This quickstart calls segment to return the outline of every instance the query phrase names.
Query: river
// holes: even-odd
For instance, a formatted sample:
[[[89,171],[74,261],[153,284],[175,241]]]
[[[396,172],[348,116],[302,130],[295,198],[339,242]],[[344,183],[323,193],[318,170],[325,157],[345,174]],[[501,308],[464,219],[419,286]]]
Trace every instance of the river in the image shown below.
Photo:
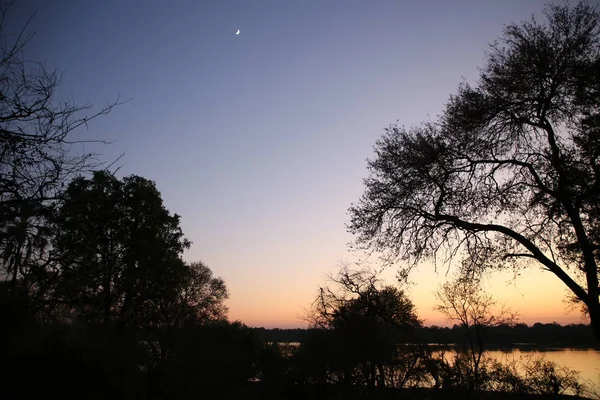
[[[600,349],[570,348],[533,348],[529,349],[521,347],[504,350],[493,350],[488,352],[488,356],[495,358],[502,362],[506,362],[523,360],[529,357],[543,357],[547,360],[552,361],[559,365],[578,371],[580,373],[581,383],[592,385],[595,390],[600,392]]]
[[[508,349],[496,350],[488,350],[487,356],[492,357],[501,362],[525,361],[528,358],[536,358],[543,357],[547,360],[552,361],[559,365],[579,372],[580,382],[588,386],[600,395],[600,349],[578,348],[554,348],[540,347],[532,345],[517,345],[518,347]],[[296,347],[299,343],[287,343]]]

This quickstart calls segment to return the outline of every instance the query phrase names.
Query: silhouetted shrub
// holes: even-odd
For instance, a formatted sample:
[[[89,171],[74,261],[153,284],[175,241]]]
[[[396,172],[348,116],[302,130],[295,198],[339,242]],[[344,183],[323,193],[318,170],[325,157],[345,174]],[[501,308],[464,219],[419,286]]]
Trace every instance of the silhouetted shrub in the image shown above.
[[[220,322],[203,326],[193,326],[169,331],[166,345],[168,357],[159,363],[149,372],[147,380],[147,392],[150,398],[175,398],[182,399],[196,397],[201,393],[209,393],[213,396],[227,396],[258,375],[257,368],[261,343],[250,329],[241,323]]]
[[[55,396],[63,398],[130,397],[139,390],[142,373],[138,365],[145,363],[145,354],[142,349],[130,335],[117,336],[111,333],[95,332],[79,327],[56,325],[36,325],[12,341],[2,345],[0,352],[2,363],[0,373],[5,381],[11,383],[2,389],[7,398],[28,398],[36,395]]]

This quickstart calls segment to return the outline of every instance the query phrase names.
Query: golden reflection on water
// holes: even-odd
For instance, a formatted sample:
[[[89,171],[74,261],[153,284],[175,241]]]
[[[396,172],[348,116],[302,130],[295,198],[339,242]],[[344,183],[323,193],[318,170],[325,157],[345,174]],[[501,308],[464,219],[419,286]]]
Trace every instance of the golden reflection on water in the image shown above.
[[[515,348],[499,350],[491,350],[487,351],[487,357],[494,358],[501,362],[524,362],[529,358],[543,358],[556,364],[579,372],[580,383],[590,386],[591,389],[600,394],[600,349],[574,348],[542,348],[536,347],[528,348]],[[292,347],[296,347],[301,344],[296,342],[292,342],[285,345]],[[451,349],[447,349],[445,352],[446,357],[453,355]]]
[[[593,385],[596,390],[600,391],[600,350],[596,349],[563,348],[557,349],[543,348],[545,349],[523,349],[493,350],[488,352],[488,356],[495,358],[500,361],[515,361],[524,360],[529,357],[537,358],[542,357],[557,364],[580,372],[581,383]]]

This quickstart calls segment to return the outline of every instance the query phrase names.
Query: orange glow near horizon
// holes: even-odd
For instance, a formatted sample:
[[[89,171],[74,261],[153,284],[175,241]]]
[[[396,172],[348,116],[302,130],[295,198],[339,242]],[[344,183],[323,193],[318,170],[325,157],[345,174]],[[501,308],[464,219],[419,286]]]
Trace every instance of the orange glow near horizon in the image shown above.
[[[493,296],[497,303],[517,312],[519,316],[518,322],[531,325],[537,322],[546,323],[556,322],[562,325],[587,322],[579,312],[568,305],[565,300],[568,293],[563,284],[553,274],[533,268],[524,271],[518,279],[512,281],[510,273],[495,273],[484,282],[484,289]],[[252,327],[279,328],[307,328],[308,324],[303,317],[311,303],[319,285],[327,282],[323,281],[310,288],[296,286],[292,289],[285,287],[270,288],[261,292],[261,296],[245,297],[245,301],[236,301],[236,294],[233,290],[228,304],[230,308],[229,320],[238,320]],[[452,326],[454,322],[446,320],[442,314],[434,310],[436,303],[434,291],[447,279],[444,273],[436,273],[424,267],[414,273],[413,283],[406,292],[415,305],[418,315],[423,320],[425,325]],[[393,283],[394,270],[385,271],[386,282]]]

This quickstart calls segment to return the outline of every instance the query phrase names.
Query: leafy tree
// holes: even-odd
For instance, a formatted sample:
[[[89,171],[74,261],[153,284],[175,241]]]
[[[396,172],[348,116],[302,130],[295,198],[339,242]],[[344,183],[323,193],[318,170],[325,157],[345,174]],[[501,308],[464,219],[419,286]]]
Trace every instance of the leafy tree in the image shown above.
[[[337,357],[344,361],[344,380],[347,386],[352,380],[351,375],[356,368],[360,369],[363,381],[372,387],[376,384],[383,388],[386,384],[386,370],[397,358],[400,345],[406,342],[410,333],[421,325],[412,303],[403,292],[392,286],[382,286],[374,274],[367,271],[351,271],[343,268],[335,281],[337,288],[321,288],[317,299],[313,304],[311,319],[313,325],[334,331],[341,346]]]
[[[373,272],[367,270],[353,271],[345,267],[339,271],[337,277],[332,277],[333,286],[319,288],[319,294],[314,302],[307,318],[310,324],[316,328],[332,329],[337,327],[345,321],[357,315],[372,315],[390,325],[412,327],[420,324],[413,305],[404,292],[392,286],[384,286]]]
[[[148,306],[145,310],[142,320],[159,322],[158,327],[165,326],[180,326],[200,323],[202,324],[217,321],[225,321],[227,316],[227,308],[224,303],[229,295],[224,280],[213,276],[212,272],[203,262],[195,262],[188,264],[182,264],[183,268],[174,277],[178,281],[172,283],[176,289],[176,298],[164,298],[160,297],[149,299]]]
[[[20,32],[9,32],[6,23],[12,1],[0,1],[0,279],[11,281],[11,291],[16,292],[18,279],[25,280],[19,290],[37,289],[35,296],[42,294],[48,287],[46,281],[53,272],[51,261],[48,257],[48,248],[51,232],[48,228],[48,218],[53,202],[59,197],[64,185],[79,173],[99,167],[100,163],[94,153],[73,151],[73,146],[95,141],[89,139],[81,140],[74,136],[75,131],[96,117],[110,112],[120,101],[115,101],[91,115],[83,115],[92,105],[78,105],[68,99],[60,97],[57,92],[61,79],[60,72],[47,70],[43,64],[29,61],[25,54],[25,49],[34,36],[27,32],[27,23]]]
[[[67,307],[70,319],[89,323],[109,325],[115,322],[122,326],[129,321],[150,325],[159,323],[161,315],[150,311],[161,301],[176,302],[180,295],[184,279],[193,274],[180,259],[180,255],[191,243],[183,237],[178,215],[171,215],[164,206],[160,195],[153,182],[137,176],[126,177],[121,181],[104,171],[97,171],[90,179],[81,177],[74,180],[67,189],[55,221],[57,233],[53,244],[54,254],[60,265],[60,278],[54,293],[56,300]]]
[[[194,262],[187,265],[186,273],[183,284],[180,291],[180,303],[188,306],[192,312],[191,317],[196,321],[203,322],[225,320],[228,310],[224,303],[229,295],[223,279],[214,277],[211,270],[202,262]]]
[[[450,99],[439,120],[407,129],[396,125],[389,127],[375,146],[375,158],[368,163],[371,174],[365,181],[366,190],[359,203],[351,207],[349,229],[356,237],[356,244],[361,248],[384,253],[390,260],[404,260],[410,270],[418,261],[457,258],[462,260],[462,272],[469,276],[494,268],[538,266],[553,273],[585,308],[600,342],[599,264],[600,248],[600,163],[600,84],[600,16],[597,9],[584,2],[574,5],[549,5],[545,10],[546,24],[535,19],[506,26],[502,40],[492,45],[476,86],[464,83]]]
[[[416,327],[420,326],[420,322],[416,316],[413,305],[402,292],[393,287],[388,286],[378,290],[371,290],[363,293],[357,298],[349,300],[339,307],[333,314],[332,325],[334,329],[342,334],[345,351],[349,351],[363,367],[363,373],[364,379],[369,386],[377,385],[383,388],[386,384],[386,366],[394,362],[397,358],[399,345],[406,342],[407,337],[406,333]]]

